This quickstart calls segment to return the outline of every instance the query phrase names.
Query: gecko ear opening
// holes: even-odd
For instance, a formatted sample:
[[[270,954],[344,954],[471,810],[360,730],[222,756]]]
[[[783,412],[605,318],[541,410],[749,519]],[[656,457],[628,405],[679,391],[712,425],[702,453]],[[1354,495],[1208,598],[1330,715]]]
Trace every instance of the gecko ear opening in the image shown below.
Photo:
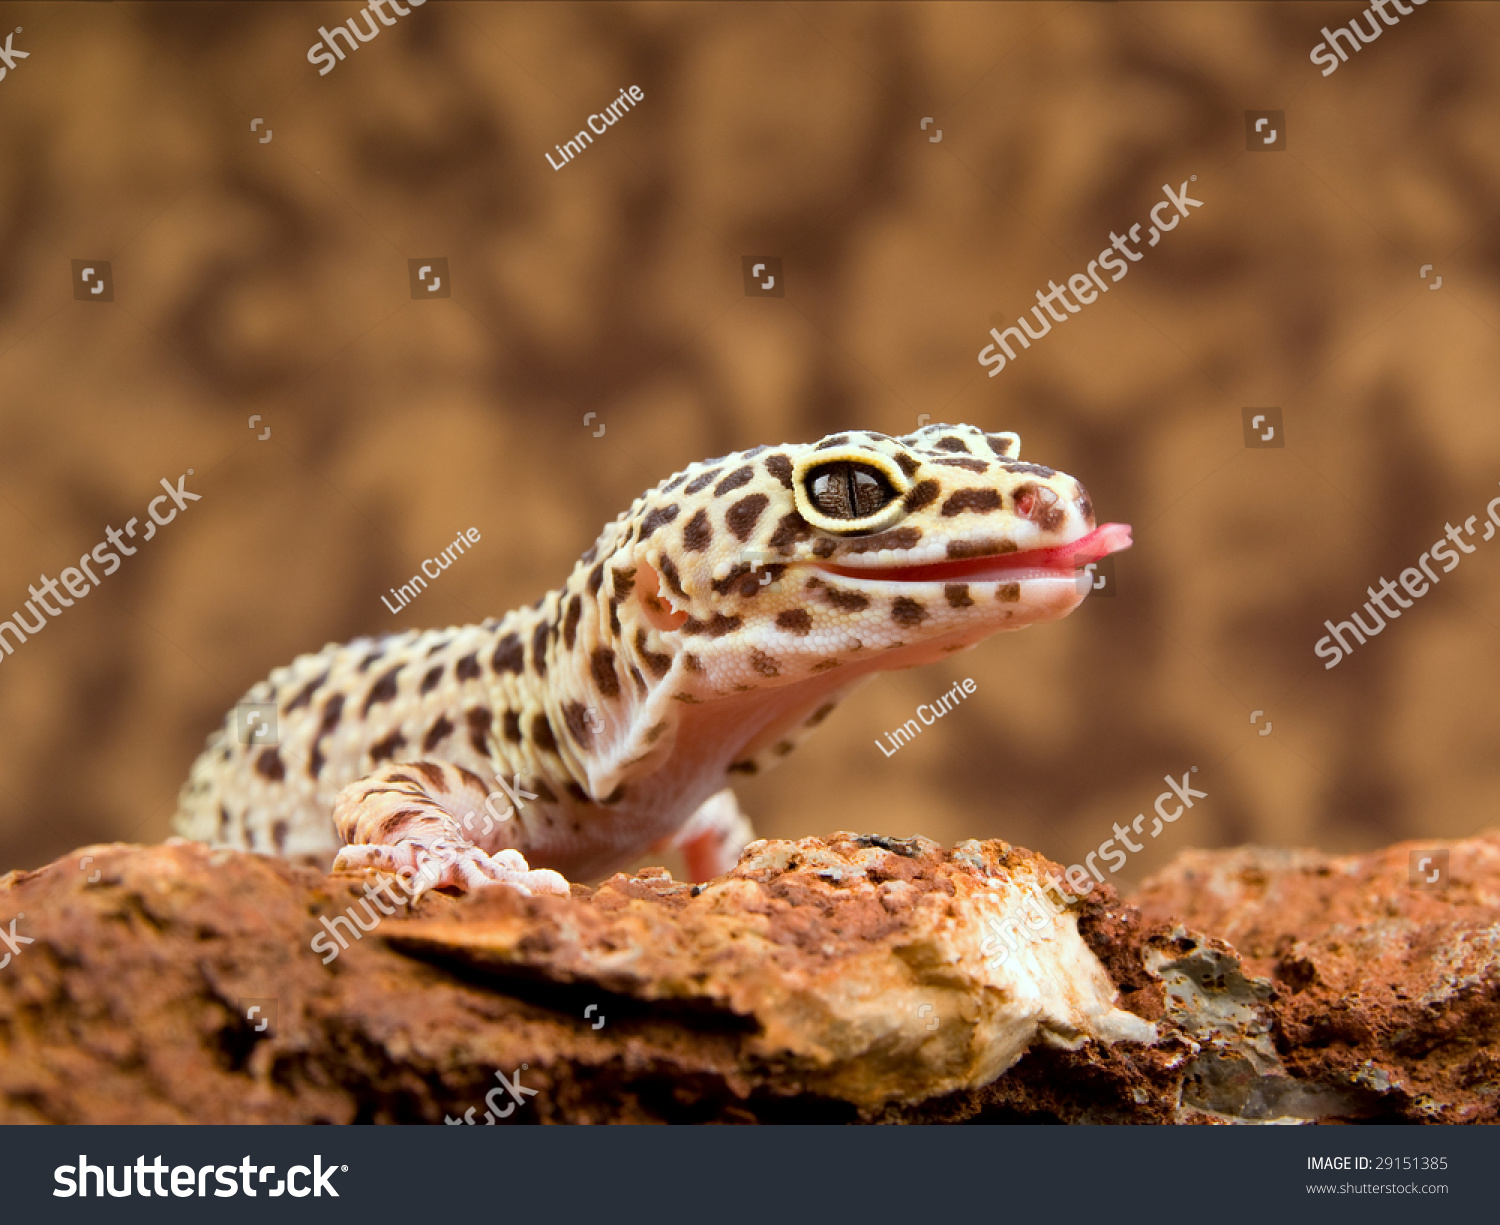
[[[661,595],[658,574],[650,564],[642,561],[637,569],[634,591],[640,603],[644,620],[660,632],[669,632],[680,628],[689,618],[688,612],[675,610]]]

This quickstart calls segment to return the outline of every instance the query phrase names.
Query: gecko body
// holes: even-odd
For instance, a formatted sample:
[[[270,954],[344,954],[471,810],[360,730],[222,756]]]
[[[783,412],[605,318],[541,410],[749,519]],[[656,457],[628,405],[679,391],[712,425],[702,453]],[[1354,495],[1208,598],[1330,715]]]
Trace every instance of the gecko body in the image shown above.
[[[1124,525],[1096,527],[1088,494],[1074,477],[1019,459],[1019,438],[963,425],[932,425],[902,438],[854,430],[805,445],[763,446],[690,466],[643,495],[603,531],[563,584],[532,606],[477,625],[364,638],[300,657],[252,688],[243,700],[276,704],[278,744],[240,744],[228,717],[193,766],[179,802],[177,833],[209,842],[275,853],[337,853],[336,866],[396,871],[437,863],[431,884],[462,889],[501,880],[529,892],[567,892],[566,880],[596,878],[653,849],[680,846],[697,880],[727,871],[752,835],[727,784],[778,761],[856,685],[876,672],[930,663],[1000,632],[1066,616],[1085,598],[1074,569],[1131,543]]]

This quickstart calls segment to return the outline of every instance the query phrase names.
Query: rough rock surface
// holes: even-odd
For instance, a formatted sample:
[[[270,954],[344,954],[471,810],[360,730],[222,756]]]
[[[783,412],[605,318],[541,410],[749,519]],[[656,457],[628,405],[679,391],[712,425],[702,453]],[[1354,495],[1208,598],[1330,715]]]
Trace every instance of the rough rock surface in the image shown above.
[[[1439,1122],[1500,1121],[1500,831],[1467,840],[1400,844],[1369,855],[1336,857],[1313,851],[1246,848],[1220,852],[1188,851],[1146,884],[1134,900],[1146,917],[1212,932],[1237,948],[1246,972],[1269,980],[1275,990],[1275,1043],[1287,1072],[1304,1081],[1328,1085],[1352,1101],[1363,1098],[1367,1115]]]
[[[0,923],[15,946],[0,972],[0,1122],[591,1121],[1247,1121],[1331,1119],[1495,1120],[1496,930],[1500,893],[1500,836],[1450,846],[1453,882],[1443,895],[1410,891],[1401,848],[1357,860],[1252,851],[1191,855],[1147,885],[1139,912],[1105,889],[1060,914],[1023,904],[1052,864],[998,840],[944,850],[929,841],[841,835],[752,845],[733,872],[699,889],[652,869],[559,898],[523,898],[503,888],[464,898],[428,894],[414,910],[365,896],[371,878],[188,844],[93,846],[37,871],[0,878]]]

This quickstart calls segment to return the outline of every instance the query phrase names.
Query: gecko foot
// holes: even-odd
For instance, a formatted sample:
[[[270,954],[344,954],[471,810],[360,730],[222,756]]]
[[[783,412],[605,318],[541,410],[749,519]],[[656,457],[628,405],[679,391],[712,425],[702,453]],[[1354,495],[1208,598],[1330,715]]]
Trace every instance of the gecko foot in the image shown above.
[[[495,884],[507,884],[527,895],[569,896],[570,887],[563,875],[548,869],[531,870],[521,853],[511,848],[490,854],[473,845],[440,838],[427,843],[404,842],[394,845],[347,845],[340,850],[333,864],[334,871],[375,870],[397,874],[407,881],[413,903],[431,888],[453,888],[465,892]]]

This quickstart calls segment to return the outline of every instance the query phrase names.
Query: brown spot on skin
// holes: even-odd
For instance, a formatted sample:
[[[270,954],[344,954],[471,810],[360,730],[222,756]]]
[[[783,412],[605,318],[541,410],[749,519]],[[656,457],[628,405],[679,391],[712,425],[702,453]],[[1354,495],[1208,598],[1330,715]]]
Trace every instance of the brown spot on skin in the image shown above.
[[[952,517],[966,512],[980,514],[986,514],[1002,508],[1002,497],[997,489],[964,489],[956,492],[944,502],[941,511],[942,517]]]
[[[685,693],[674,693],[672,699],[691,704],[701,704],[700,700],[691,694]]]
[[[278,853],[284,854],[289,830],[289,826],[287,820],[278,820],[273,823],[272,830],[272,837],[273,843]]]
[[[735,616],[726,616],[717,612],[707,626],[707,632],[710,638],[717,638],[739,629],[742,624],[742,618]]]
[[[227,807],[221,804],[220,807],[220,831],[221,837],[227,834],[231,824],[231,817]]]
[[[531,739],[538,748],[555,753],[559,748],[552,728],[545,714],[540,712],[533,717],[531,724]]]
[[[727,773],[741,774],[749,776],[758,773],[758,767],[756,763],[752,761],[744,761],[732,763],[727,767]]]
[[[279,754],[275,748],[264,748],[257,757],[254,766],[256,773],[271,781],[279,782],[285,778],[285,768]]]
[[[723,579],[713,580],[710,587],[716,594],[723,595],[739,585],[741,579],[752,573],[752,565],[747,562],[740,562],[735,565]],[[758,579],[752,581],[752,586],[758,586]]]
[[[612,571],[612,588],[616,599],[623,599],[628,597],[634,589],[636,572],[636,567],[625,567]]]
[[[919,625],[927,616],[927,612],[921,603],[908,597],[898,597],[892,604],[892,619],[896,624],[909,627]]]
[[[693,552],[705,550],[712,541],[713,531],[706,510],[700,507],[685,527],[683,533],[684,551]]]
[[[752,648],[750,655],[750,662],[753,669],[759,674],[768,678],[779,676],[779,669],[774,659],[760,650]]]
[[[601,646],[592,651],[590,663],[592,679],[599,693],[606,698],[617,698],[620,693],[619,679],[615,669],[615,652],[611,647]]]
[[[820,725],[836,707],[836,703],[829,702],[821,706],[809,717],[804,726],[810,728],[814,728]]]
[[[905,496],[903,500],[903,509],[909,513],[922,509],[937,499],[942,488],[937,480],[929,479],[918,483]]]
[[[666,493],[674,491],[683,481],[687,479],[688,472],[678,473],[667,485],[663,486],[662,492]]]
[[[747,540],[769,503],[769,499],[766,494],[756,493],[741,499],[732,505],[726,513],[725,522],[733,534],[742,542]]]
[[[480,706],[470,709],[464,714],[469,731],[470,744],[478,754],[486,755],[488,751],[488,735],[493,722],[493,714],[489,708]]]
[[[845,541],[845,551],[849,553],[860,553],[890,549],[907,549],[916,545],[922,538],[921,530],[914,527],[904,527],[866,537]]]
[[[904,452],[900,452],[895,457],[895,461],[909,479],[922,466],[920,461]]]
[[[1020,598],[1021,585],[1017,582],[997,585],[997,596],[1000,601],[1006,603],[1018,602]]]
[[[987,461],[971,458],[951,458],[934,461],[938,465],[962,468],[973,472],[982,473],[988,471],[989,465]]]
[[[1056,471],[1041,465],[1012,461],[1003,462],[1000,466],[1009,472],[1014,473],[1034,475],[1044,478],[1050,478],[1056,475]]]
[[[657,508],[648,513],[641,525],[639,539],[643,541],[648,538],[659,528],[674,521],[680,512],[677,504],[671,503],[666,506]]]
[[[482,795],[488,794],[488,787],[484,780],[476,774],[464,767],[456,766],[454,768],[464,785]]]
[[[793,467],[789,458],[785,454],[777,453],[767,457],[763,462],[767,471],[788,489],[793,487],[792,475]]]
[[[1017,551],[1017,547],[1014,541],[1006,539],[991,539],[976,540],[954,540],[949,542],[946,552],[949,559],[960,560],[978,557],[1001,555]]]
[[[502,713],[502,737],[507,743],[520,744],[524,737],[521,729],[519,711],[507,710]]]
[[[322,753],[320,744],[315,742],[310,753],[308,763],[308,775],[315,780],[319,778],[322,767],[325,763],[325,759]]]
[[[831,537],[823,537],[815,541],[812,550],[815,556],[822,559],[832,556],[837,549],[839,543]]]
[[[477,660],[477,651],[460,659],[455,666],[455,675],[459,681],[469,681],[478,679],[482,674],[482,670]]]
[[[973,606],[974,602],[969,593],[968,585],[963,583],[951,583],[944,586],[944,593],[950,607],[957,609]]]
[[[660,573],[673,593],[685,600],[689,598],[681,583],[678,570],[672,559],[663,555],[660,560]]]
[[[608,795],[597,801],[602,805],[612,805],[617,804],[625,797],[625,786],[621,783]]]
[[[581,749],[588,750],[593,746],[594,734],[588,720],[588,710],[582,703],[575,700],[563,704],[563,713],[566,726],[570,736]]]
[[[544,620],[538,623],[533,632],[531,656],[532,665],[538,677],[545,678],[547,673],[546,662],[546,651],[549,629],[548,623]]]
[[[935,443],[935,448],[947,452],[969,454],[969,448],[963,440],[954,436],[944,436]]]
[[[1080,515],[1091,528],[1095,525],[1094,512],[1090,498],[1086,490],[1080,487],[1079,492],[1074,501]]]
[[[1015,443],[1013,439],[1005,438],[991,434],[986,434],[986,441],[991,451],[997,458],[1004,459],[1014,458]]]
[[[439,651],[446,648],[451,640],[446,638],[443,638],[432,644],[426,653],[426,657],[430,657]]]
[[[640,626],[636,632],[635,647],[642,661],[655,678],[659,679],[667,673],[671,665],[671,656],[664,653],[657,653],[650,650],[645,629]]]
[[[629,667],[629,673],[638,693],[643,697],[649,695],[649,688],[639,668],[632,663]]]
[[[813,534],[810,526],[797,512],[790,512],[780,520],[768,543],[769,547],[783,553],[789,553],[793,551],[795,544],[807,539]]]
[[[326,670],[321,676],[307,684],[291,701],[284,709],[284,713],[289,713],[309,705],[314,694],[328,679],[330,672]]]
[[[393,781],[398,782],[412,786],[418,786],[418,779],[409,775],[397,773],[393,773],[388,776],[388,781]]]
[[[433,762],[416,762],[411,766],[422,775],[427,784],[427,790],[431,793],[442,795],[448,792],[445,773],[441,766]]]
[[[746,465],[727,476],[715,487],[714,496],[719,497],[742,487],[752,481],[754,473],[752,466]]]
[[[826,439],[817,444],[816,449],[827,449],[836,446],[847,444],[849,437],[845,434],[840,434]]]
[[[570,781],[566,786],[566,790],[569,796],[579,803],[591,803],[591,798],[585,790],[575,781]]]
[[[722,468],[716,467],[708,470],[695,477],[684,489],[685,494],[696,494],[714,482]]]
[[[344,694],[333,694],[328,699],[325,704],[318,734],[320,738],[328,734],[336,728],[339,723],[344,703]]]
[[[688,672],[696,674],[701,674],[704,670],[702,662],[698,655],[690,652],[684,654],[684,667]]]
[[[497,644],[491,660],[492,670],[496,673],[522,673],[524,665],[524,648],[517,633],[512,632],[503,636]]]
[[[788,741],[782,741],[774,745],[772,751],[775,756],[780,757],[784,757],[792,752],[795,747],[795,743]]]
[[[730,617],[716,612],[714,616],[707,624],[690,617],[681,627],[680,632],[686,635],[706,634],[711,637],[716,638],[739,629],[743,619],[737,616]]]
[[[565,649],[572,651],[575,643],[577,629],[581,615],[582,597],[576,594],[569,598],[562,626],[562,638]]]
[[[420,809],[407,808],[394,813],[382,819],[370,832],[375,845],[392,845],[407,829],[407,822],[414,818],[419,818],[424,815]]]
[[[438,664],[429,669],[420,685],[420,695],[424,696],[437,686],[440,682],[444,671],[444,665]]]
[[[454,731],[454,725],[444,716],[440,716],[425,735],[422,744],[422,751],[426,753],[432,751]]]
[[[357,671],[362,674],[367,671],[372,664],[384,656],[384,649],[377,649],[365,657],[359,665]]]
[[[397,676],[405,665],[398,664],[382,675],[370,689],[363,707],[362,715],[367,715],[375,704],[391,700],[396,696],[398,691]]]
[[[528,782],[525,789],[531,791],[544,803],[558,803],[558,797],[547,784],[544,780],[538,779]]]
[[[589,595],[597,595],[602,585],[604,569],[604,563],[600,562],[592,568],[588,576],[586,587]]]
[[[842,666],[842,661],[837,659],[830,659],[819,660],[810,670],[813,673],[821,673]]]
[[[827,586],[822,593],[829,604],[841,611],[856,612],[867,608],[870,602],[868,597],[858,592]]]
[[[781,611],[776,618],[776,627],[803,637],[809,633],[812,627],[812,616],[804,609],[798,608]]]
[[[405,746],[406,742],[404,737],[400,732],[396,731],[371,745],[369,752],[372,762],[392,759],[399,750]]]

